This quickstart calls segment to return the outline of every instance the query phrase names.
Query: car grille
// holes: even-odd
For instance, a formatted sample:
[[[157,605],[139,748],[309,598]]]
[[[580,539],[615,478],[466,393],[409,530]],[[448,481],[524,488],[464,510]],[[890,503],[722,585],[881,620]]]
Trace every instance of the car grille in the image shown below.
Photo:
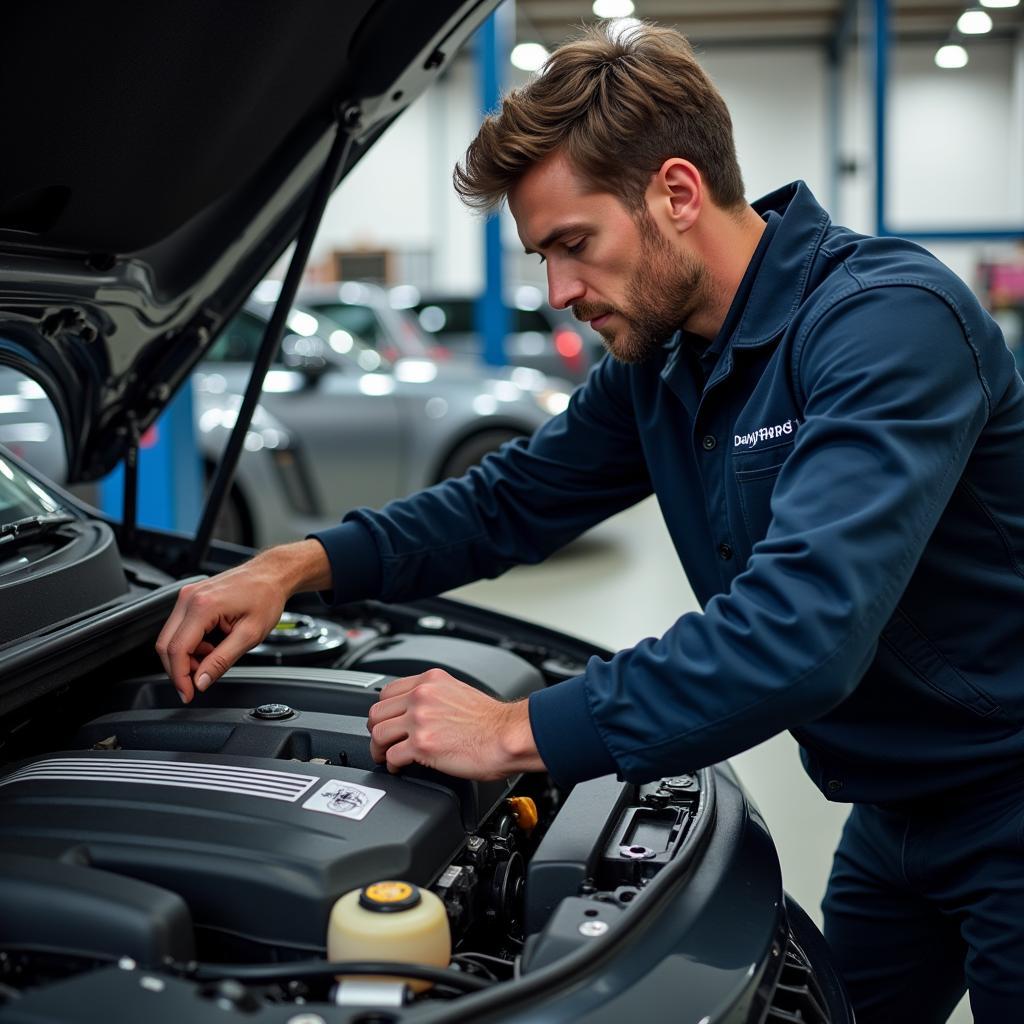
[[[787,942],[784,963],[774,992],[763,1020],[763,1024],[829,1024],[831,1018],[827,1008],[827,1001],[814,975],[813,968],[800,946],[790,937]]]

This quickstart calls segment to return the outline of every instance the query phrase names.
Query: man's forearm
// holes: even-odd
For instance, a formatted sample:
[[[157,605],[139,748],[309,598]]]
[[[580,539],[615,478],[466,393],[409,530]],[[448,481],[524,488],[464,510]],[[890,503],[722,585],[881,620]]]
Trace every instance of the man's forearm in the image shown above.
[[[498,713],[499,721],[495,730],[495,736],[500,748],[507,772],[540,771],[545,770],[545,765],[539,754],[530,722],[528,701],[522,700],[512,703],[501,705]]]
[[[264,567],[278,575],[289,596],[302,591],[319,591],[331,589],[332,575],[330,563],[323,545],[315,539],[307,539],[297,542],[278,546],[262,552],[257,558],[264,563]]]

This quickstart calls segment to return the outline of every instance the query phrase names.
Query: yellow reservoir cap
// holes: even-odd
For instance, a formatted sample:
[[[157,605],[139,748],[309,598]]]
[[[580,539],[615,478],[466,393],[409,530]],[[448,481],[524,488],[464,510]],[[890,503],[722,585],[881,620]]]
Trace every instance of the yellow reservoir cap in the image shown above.
[[[364,887],[360,894],[359,905],[369,910],[379,912],[402,912],[417,906],[421,901],[421,890],[409,883],[398,881],[383,881]]]
[[[430,891],[400,880],[383,880],[345,894],[334,903],[329,920],[327,942],[328,959],[332,961],[359,960],[405,962],[445,968],[449,966],[451,958],[451,937],[446,909],[440,898]],[[430,987],[430,983],[421,980],[394,976],[372,976],[372,980],[405,982],[417,993]],[[371,980],[371,976],[359,976],[360,980]],[[344,981],[348,976],[341,974],[339,980]]]
[[[517,825],[523,830],[528,832],[535,828],[539,819],[537,808],[533,799],[528,797],[510,797],[507,802],[516,820]]]

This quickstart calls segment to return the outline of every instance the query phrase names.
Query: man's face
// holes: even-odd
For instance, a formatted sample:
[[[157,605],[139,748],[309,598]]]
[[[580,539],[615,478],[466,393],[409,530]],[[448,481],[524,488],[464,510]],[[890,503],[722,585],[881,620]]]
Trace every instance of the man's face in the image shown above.
[[[557,308],[571,307],[577,319],[590,322],[614,357],[628,363],[644,361],[706,302],[708,291],[707,274],[702,262],[663,235],[646,207],[634,216],[614,194],[590,190],[565,157],[557,153],[529,170],[510,193],[509,205],[526,251],[539,253],[546,264],[550,303]]]

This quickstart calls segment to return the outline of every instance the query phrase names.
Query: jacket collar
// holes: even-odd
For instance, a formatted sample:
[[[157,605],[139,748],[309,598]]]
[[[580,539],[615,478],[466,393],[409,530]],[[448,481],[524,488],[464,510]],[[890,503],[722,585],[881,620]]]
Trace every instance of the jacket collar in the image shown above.
[[[732,347],[751,347],[763,344],[781,335],[793,319],[804,297],[810,272],[830,218],[803,181],[795,181],[754,202],[752,206],[762,216],[774,211],[781,218],[758,272],[741,317],[729,342]]]

